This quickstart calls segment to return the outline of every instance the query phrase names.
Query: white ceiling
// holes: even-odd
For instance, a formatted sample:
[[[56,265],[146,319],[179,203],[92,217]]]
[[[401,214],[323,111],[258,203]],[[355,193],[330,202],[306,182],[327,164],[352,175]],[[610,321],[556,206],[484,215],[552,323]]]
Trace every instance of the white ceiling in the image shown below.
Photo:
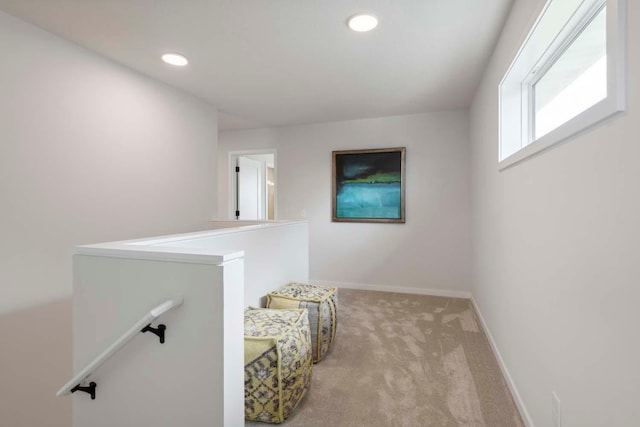
[[[203,98],[219,107],[219,129],[255,128],[405,114],[468,107],[513,0],[0,0],[0,9],[88,48],[141,72]],[[355,33],[346,26],[347,17],[362,11],[374,13],[379,19],[379,27],[369,33]],[[175,68],[161,62],[160,55],[169,51],[182,52],[191,62],[187,68]]]

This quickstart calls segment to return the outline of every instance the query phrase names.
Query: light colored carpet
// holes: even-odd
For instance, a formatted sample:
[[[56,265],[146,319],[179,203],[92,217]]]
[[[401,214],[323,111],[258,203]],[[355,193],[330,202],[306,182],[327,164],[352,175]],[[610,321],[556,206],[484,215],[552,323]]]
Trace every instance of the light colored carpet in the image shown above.
[[[313,367],[311,389],[292,416],[281,425],[288,427],[358,427],[362,426],[401,427],[456,426],[481,427],[522,427],[523,424],[486,337],[481,328],[469,300],[452,298],[339,289],[338,328],[336,339],[323,361]],[[246,422],[247,426],[267,426],[262,423]]]

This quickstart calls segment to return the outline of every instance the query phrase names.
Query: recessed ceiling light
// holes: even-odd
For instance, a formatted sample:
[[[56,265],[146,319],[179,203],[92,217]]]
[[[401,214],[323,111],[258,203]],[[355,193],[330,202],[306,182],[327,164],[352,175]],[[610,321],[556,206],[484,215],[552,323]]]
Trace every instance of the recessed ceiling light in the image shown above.
[[[375,16],[366,14],[357,14],[348,19],[348,26],[353,30],[359,32],[364,32],[369,31],[373,29],[377,26],[378,22],[377,18]]]
[[[163,55],[162,56],[162,60],[167,63],[176,66],[185,66],[189,63],[186,57],[182,55],[175,53],[168,53]]]

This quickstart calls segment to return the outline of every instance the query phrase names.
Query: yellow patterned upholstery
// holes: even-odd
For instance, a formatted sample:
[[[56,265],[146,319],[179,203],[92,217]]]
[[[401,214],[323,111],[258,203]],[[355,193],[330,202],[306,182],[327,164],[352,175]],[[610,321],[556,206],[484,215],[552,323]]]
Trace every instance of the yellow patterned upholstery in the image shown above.
[[[292,413],[310,386],[312,367],[311,344],[307,310],[301,309],[284,310],[256,309],[248,308],[245,312],[245,334],[244,338],[245,352],[245,419],[273,423],[281,423]]]
[[[314,363],[318,362],[324,357],[335,337],[337,326],[337,307],[338,301],[337,288],[331,288],[308,284],[292,282],[267,295],[267,307],[279,309],[304,308],[309,311],[309,321],[311,329],[311,336],[313,351],[313,359]]]

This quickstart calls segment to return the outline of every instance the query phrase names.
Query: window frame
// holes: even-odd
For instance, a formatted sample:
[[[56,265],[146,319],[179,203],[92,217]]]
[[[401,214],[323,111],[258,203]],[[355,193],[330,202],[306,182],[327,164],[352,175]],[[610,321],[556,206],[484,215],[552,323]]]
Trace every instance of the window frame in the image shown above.
[[[535,44],[545,37],[541,35],[546,20],[557,18],[549,14],[556,13],[551,7],[555,0],[548,0],[544,5],[529,33],[523,42],[499,85],[499,131],[498,166],[500,171],[553,146],[611,116],[626,109],[626,0],[583,0],[554,34],[550,43],[542,43],[543,49]],[[546,73],[590,23],[603,7],[606,7],[607,85],[607,97],[543,136],[534,140],[535,124],[534,86]],[[513,112],[519,108],[519,114]]]

